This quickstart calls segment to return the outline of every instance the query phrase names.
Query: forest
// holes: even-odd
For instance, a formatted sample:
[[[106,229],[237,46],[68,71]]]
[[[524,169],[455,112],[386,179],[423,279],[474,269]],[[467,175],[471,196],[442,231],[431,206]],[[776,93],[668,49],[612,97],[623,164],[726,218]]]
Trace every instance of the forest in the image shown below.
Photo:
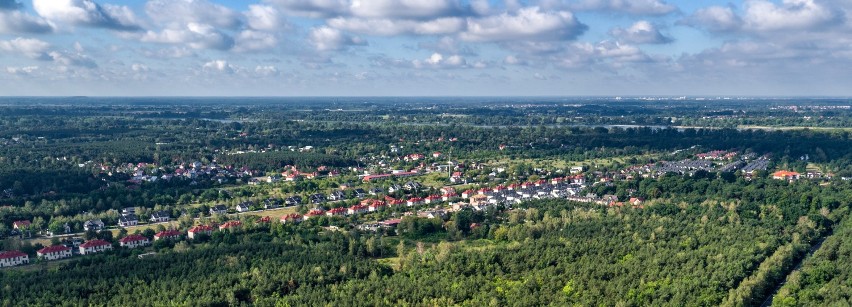
[[[660,306],[758,306],[766,302],[779,306],[849,305],[852,269],[847,263],[852,250],[850,204],[852,197],[852,141],[846,100],[723,101],[716,104],[684,101],[662,106],[650,101],[528,98],[509,100],[376,98],[371,100],[309,99],[297,105],[290,100],[120,99],[95,98],[71,101],[33,100],[0,105],[0,247],[27,252],[35,264],[0,270],[0,306],[34,305],[375,306]],[[249,204],[252,210],[262,210],[264,205],[296,195],[306,201],[283,210],[303,215],[315,209],[351,208],[365,199],[402,200],[440,195],[439,188],[454,187],[456,192],[573,177],[582,178],[574,198],[538,199],[474,209],[470,205],[451,210],[448,203],[382,208],[361,214],[316,217],[293,224],[259,218],[273,211],[239,215],[233,209],[236,204]],[[664,162],[686,160],[714,150],[736,153],[739,160],[712,162],[721,166],[767,158],[767,168],[756,172],[692,170],[655,175],[629,173],[632,167],[652,168]],[[111,252],[59,261],[36,260],[35,250],[58,242],[67,225],[71,236],[106,239],[116,247]],[[244,226],[191,240],[160,240],[143,249],[120,248],[117,240],[135,232],[149,239],[168,226],[184,231],[191,225],[220,225],[229,220]],[[136,209],[143,227],[123,229],[115,226],[126,208]],[[174,224],[152,225],[145,221],[155,210],[169,213]],[[362,176],[411,171],[417,175],[371,182]],[[110,230],[83,232],[84,222],[100,218]],[[780,180],[770,175],[779,169],[801,172],[802,178]],[[312,196],[343,190],[344,199],[312,202]],[[27,233],[11,230],[14,221],[32,221]],[[227,204],[229,215],[214,215],[209,209],[215,204]],[[457,184],[446,177],[454,171],[469,179]],[[411,191],[399,190],[412,180],[425,185]],[[364,227],[395,219],[394,227]],[[747,128],[743,126],[787,127],[791,129]],[[599,202],[604,195],[615,197],[612,203]],[[579,173],[568,173],[571,166],[581,166]],[[590,194],[596,201],[575,201]],[[641,205],[624,205],[636,199]]]

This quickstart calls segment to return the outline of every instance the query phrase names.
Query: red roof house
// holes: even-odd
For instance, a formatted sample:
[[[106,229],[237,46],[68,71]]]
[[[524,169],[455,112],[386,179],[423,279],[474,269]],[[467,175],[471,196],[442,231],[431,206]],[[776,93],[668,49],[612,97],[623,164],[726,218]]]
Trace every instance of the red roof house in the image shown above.
[[[135,235],[130,235],[123,238],[119,240],[120,246],[124,247],[133,248],[150,245],[150,241],[147,237],[137,234],[133,234]]]

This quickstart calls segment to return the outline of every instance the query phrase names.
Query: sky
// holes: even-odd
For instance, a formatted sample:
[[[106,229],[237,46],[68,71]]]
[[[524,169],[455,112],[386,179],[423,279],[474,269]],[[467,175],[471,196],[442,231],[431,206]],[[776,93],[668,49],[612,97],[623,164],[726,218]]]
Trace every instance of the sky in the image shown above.
[[[703,0],[192,0],[0,0],[0,96],[528,96],[852,96],[852,0],[761,0],[729,1]]]

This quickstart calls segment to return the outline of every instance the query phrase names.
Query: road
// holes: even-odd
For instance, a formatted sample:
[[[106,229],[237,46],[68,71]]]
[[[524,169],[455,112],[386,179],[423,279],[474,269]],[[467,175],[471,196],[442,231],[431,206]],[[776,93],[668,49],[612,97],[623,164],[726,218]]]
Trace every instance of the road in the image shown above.
[[[786,284],[786,280],[789,275],[793,272],[799,270],[803,262],[810,257],[821,247],[825,239],[832,234],[829,234],[819,239],[817,243],[813,245],[805,256],[800,259],[793,269],[788,272],[783,279],[778,282],[778,284],[770,295],[764,301],[761,305],[761,307],[768,307],[772,305],[772,302],[775,296],[782,287]]]

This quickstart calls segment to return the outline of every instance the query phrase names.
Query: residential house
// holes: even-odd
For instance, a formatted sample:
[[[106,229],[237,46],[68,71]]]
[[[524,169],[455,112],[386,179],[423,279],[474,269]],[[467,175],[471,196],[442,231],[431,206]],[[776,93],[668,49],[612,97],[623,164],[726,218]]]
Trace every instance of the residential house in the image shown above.
[[[445,211],[441,210],[430,210],[428,211],[418,212],[417,216],[419,217],[426,218],[443,218],[445,214]]]
[[[304,214],[303,220],[307,220],[313,217],[317,217],[320,216],[325,215],[325,210],[315,209],[310,211],[305,215]]]
[[[280,220],[281,223],[298,223],[306,219],[303,216],[299,214],[293,213],[294,214],[289,214],[281,217]]]
[[[411,206],[420,205],[424,203],[424,198],[414,197],[408,200],[406,204],[408,205],[406,206]]]
[[[270,199],[272,198],[264,200],[264,208],[265,210],[276,209],[280,208],[283,203],[284,202],[280,199]]]
[[[386,207],[387,205],[385,202],[376,200],[377,201],[375,201],[368,205],[368,210],[369,212],[373,212],[381,210],[381,209]]]
[[[55,245],[43,248],[37,251],[37,255],[40,259],[49,260],[55,260],[67,258],[71,257],[73,253],[72,252],[71,248],[67,247],[63,245]]]
[[[19,220],[21,221],[17,221],[13,222],[13,229],[18,230],[22,230],[29,229],[31,225],[31,222],[27,220]]]
[[[179,239],[182,233],[176,230],[167,230],[159,232],[153,236],[155,241],[163,239]]]
[[[147,246],[151,244],[149,239],[145,236],[134,234],[135,235],[130,235],[123,238],[119,240],[120,246],[130,248],[134,248]]]
[[[799,173],[790,171],[782,170],[781,170],[772,174],[772,178],[774,179],[781,180],[795,180],[799,179],[801,175]]]
[[[355,197],[359,198],[363,198],[367,196],[367,195],[366,191],[361,188],[358,188],[354,190]]]
[[[123,215],[119,217],[119,219],[118,223],[120,227],[129,227],[138,225],[138,217],[134,214],[130,214],[126,215]]]
[[[317,193],[315,194],[310,195],[309,200],[310,198],[311,203],[316,204],[320,204],[325,202],[327,200],[326,199],[324,194]]]
[[[216,205],[210,208],[209,211],[211,215],[216,214],[225,214],[227,213],[227,209],[225,205],[223,204],[218,204],[220,205]]]
[[[346,199],[346,195],[344,191],[343,191],[338,190],[331,193],[328,198],[329,199],[333,201],[345,200]]]
[[[469,202],[471,206],[483,206],[481,205],[487,204],[488,197],[487,196],[482,194],[472,196],[469,198]]]
[[[401,186],[398,184],[394,184],[389,187],[388,188],[388,193],[394,193],[402,190],[402,186]]]
[[[85,222],[83,226],[85,231],[100,231],[104,229],[105,227],[104,223],[99,219],[95,219],[97,220],[89,220]]]
[[[158,223],[167,222],[171,220],[171,218],[170,214],[166,211],[156,211],[151,215],[150,220],[153,223]]]
[[[452,192],[444,194],[443,193],[441,200],[447,202],[445,201],[449,201],[458,197],[458,196],[456,193]]]
[[[645,200],[644,198],[638,197],[633,197],[635,198],[630,198],[628,202],[629,203],[634,206],[639,206],[643,204]]]
[[[383,193],[383,191],[382,189],[378,187],[374,187],[369,190],[369,194],[372,195],[377,195]]]
[[[328,216],[341,216],[346,214],[347,212],[347,208],[346,208],[340,207],[342,208],[335,208],[331,209],[325,213]]]
[[[403,185],[403,189],[410,192],[417,191],[421,189],[422,188],[422,184],[418,182],[414,181],[408,181]]]
[[[187,235],[189,239],[194,239],[200,235],[205,235],[209,236],[211,235],[213,231],[213,227],[206,225],[198,225],[191,228],[187,231]]]
[[[425,203],[427,204],[431,204],[439,202],[443,199],[442,198],[440,195],[431,195],[425,198]]]
[[[219,230],[222,231],[220,230],[234,229],[239,227],[242,226],[242,222],[237,220],[233,220],[235,221],[229,221],[219,226]]]
[[[285,204],[288,206],[295,206],[301,204],[302,200],[302,197],[300,196],[292,196],[285,199]]]
[[[29,259],[27,254],[16,250],[14,251],[0,251],[0,268],[4,267],[8,267],[22,265],[29,263]]]
[[[108,250],[112,250],[112,244],[104,240],[97,239],[95,240],[87,241],[79,246],[80,254],[87,255],[97,253],[104,252]]]
[[[241,203],[236,206],[236,211],[239,212],[248,212],[250,209],[248,204],[246,203]]]
[[[136,213],[136,208],[134,207],[128,207],[123,209],[122,210],[121,214],[122,216],[129,215],[135,215]]]
[[[453,183],[462,183],[462,173],[460,172],[454,172],[450,177],[450,182]]]
[[[367,212],[368,210],[367,206],[362,205],[358,204],[359,205],[354,205],[348,208],[347,213],[347,214],[351,215],[354,214],[358,214]]]
[[[461,196],[466,199],[470,197],[476,193],[474,190],[467,190],[463,192],[462,192]]]

